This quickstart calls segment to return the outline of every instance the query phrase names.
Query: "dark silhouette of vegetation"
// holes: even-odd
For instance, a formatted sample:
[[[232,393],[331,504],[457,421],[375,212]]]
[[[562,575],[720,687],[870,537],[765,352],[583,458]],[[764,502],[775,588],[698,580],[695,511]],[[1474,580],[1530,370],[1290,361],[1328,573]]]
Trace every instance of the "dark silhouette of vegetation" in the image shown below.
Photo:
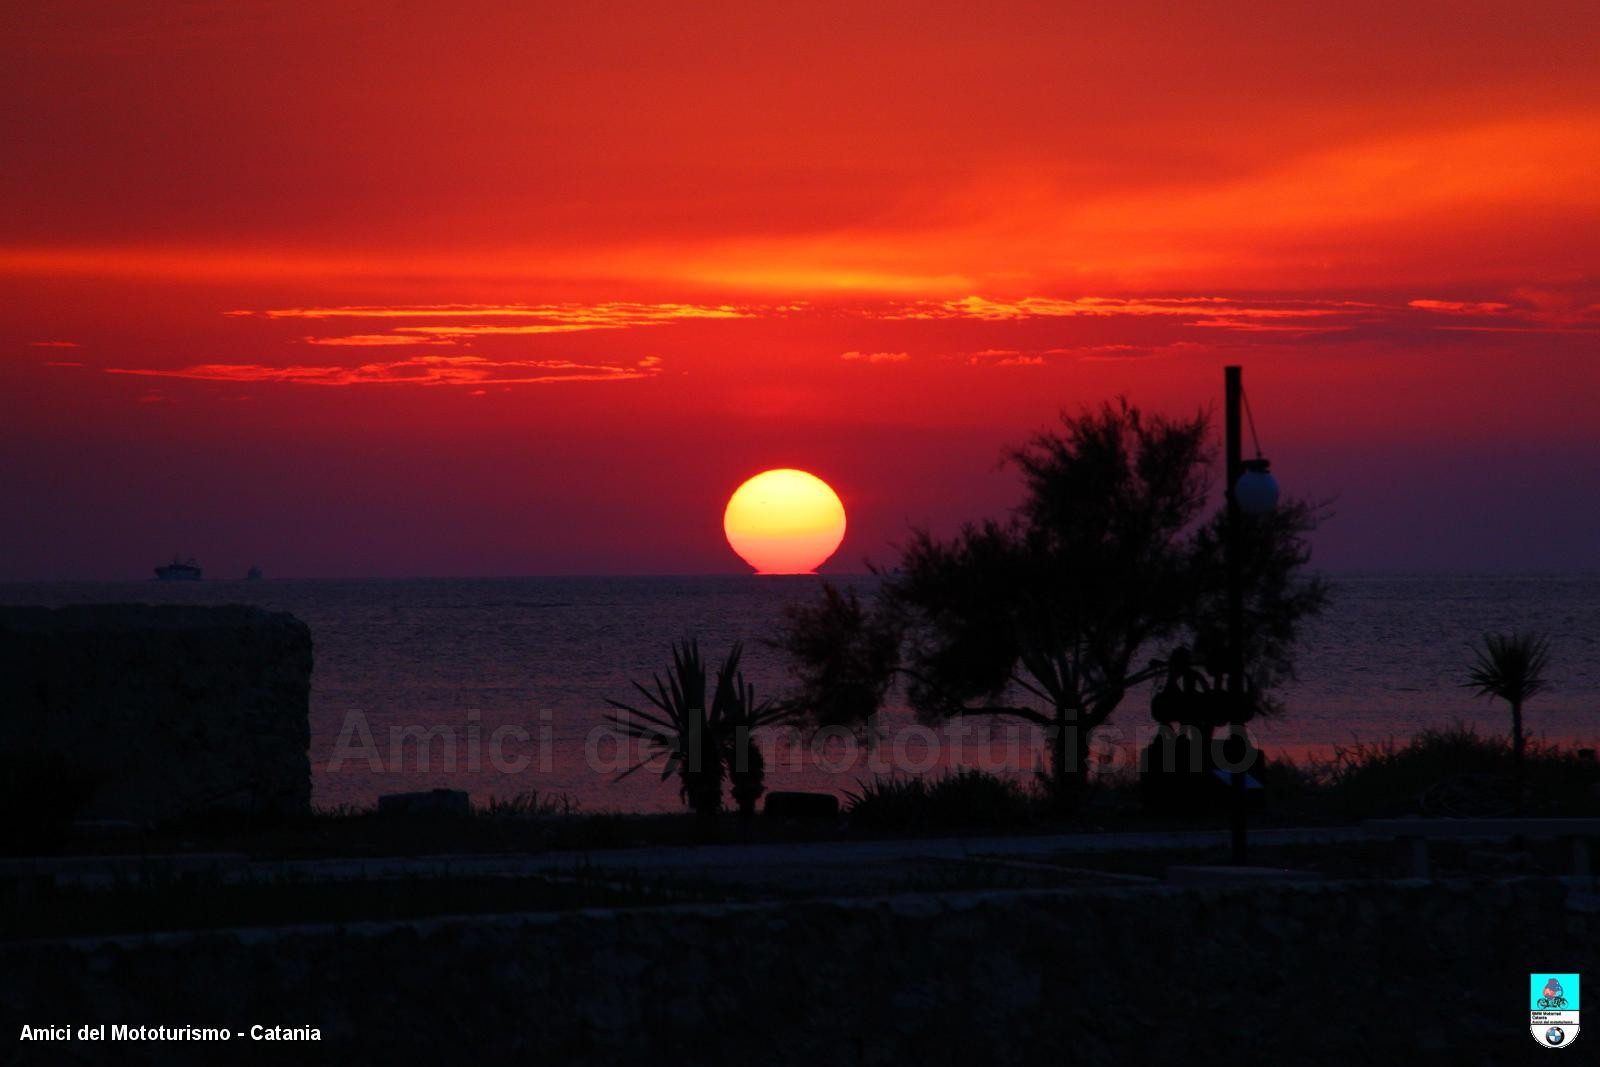
[[[0,855],[50,853],[61,847],[69,837],[72,823],[89,803],[104,781],[103,777],[75,768],[60,754],[29,751],[0,752],[0,808],[7,815],[0,829]]]
[[[1341,746],[1329,763],[1304,767],[1306,806],[1346,818],[1421,815],[1448,817],[1485,817],[1510,815],[1522,808],[1527,813],[1569,817],[1600,813],[1600,768],[1591,751],[1568,749],[1558,745],[1529,744],[1520,758],[1505,737],[1484,737],[1459,722],[1449,728],[1424,730],[1402,744],[1390,742]],[[1528,787],[1519,786],[1518,761],[1526,766]]]
[[[853,827],[870,830],[903,831],[967,826],[993,828],[1026,824],[1038,813],[1040,797],[1018,782],[968,767],[936,778],[920,777],[882,777],[858,784],[858,790],[846,794],[846,811]]]
[[[1059,802],[1070,802],[1084,783],[1091,734],[1113,714],[1131,688],[1164,672],[1150,657],[1168,642],[1186,638],[1210,672],[1221,675],[1225,637],[1224,514],[1204,516],[1209,495],[1208,417],[1149,417],[1124,402],[1061,417],[1063,425],[1006,454],[1022,475],[1024,500],[1010,517],[972,522],[947,541],[916,530],[871,604],[827,586],[818,601],[791,610],[777,644],[789,654],[798,684],[792,704],[820,723],[869,723],[897,678],[904,681],[908,702],[925,722],[960,716],[1011,718],[1040,727],[1048,741],[1051,790]],[[1290,672],[1299,622],[1321,610],[1328,593],[1323,581],[1302,574],[1317,513],[1307,504],[1290,501],[1268,516],[1246,518],[1241,546],[1249,633],[1245,659],[1260,710],[1273,710],[1266,691]]]
[[[518,793],[506,798],[490,797],[484,804],[473,807],[473,815],[479,819],[499,821],[522,821],[558,817],[572,817],[578,813],[579,807],[576,801],[566,794],[542,794],[535,790]]]
[[[739,668],[743,647],[736,642],[718,669],[713,687],[708,685],[706,667],[694,639],[673,646],[673,662],[664,679],[655,675],[653,689],[636,682],[634,687],[647,699],[651,710],[613,700],[606,701],[622,713],[607,716],[624,735],[645,742],[646,756],[619,776],[619,780],[663,756],[662,780],[679,774],[683,798],[698,815],[710,817],[722,810],[724,783],[731,782],[734,798],[742,815],[752,815],[756,801],[764,791],[764,761],[751,736],[755,728],[785,722],[792,714],[789,707],[768,701],[758,702]]]
[[[824,582],[815,601],[794,603],[786,608],[784,631],[776,644],[788,653],[800,700],[810,721],[818,726],[863,727],[881,707],[900,662],[901,629],[884,612],[894,605],[884,601],[872,607],[864,606],[856,593]]]
[[[757,703],[753,689],[736,670],[742,649],[737,644],[719,672],[717,698],[712,705],[716,711],[713,732],[719,754],[726,768],[733,799],[741,817],[748,819],[754,815],[756,803],[765,791],[765,763],[763,754],[753,739],[753,731],[763,725],[779,722],[788,716],[788,710],[769,703]],[[725,686],[728,698],[723,700]]]
[[[1545,689],[1544,673],[1548,663],[1549,641],[1544,635],[1531,633],[1487,634],[1475,649],[1475,662],[1465,685],[1481,695],[1506,701],[1511,709],[1513,757],[1520,766],[1526,748],[1523,719],[1523,707],[1526,701]]]

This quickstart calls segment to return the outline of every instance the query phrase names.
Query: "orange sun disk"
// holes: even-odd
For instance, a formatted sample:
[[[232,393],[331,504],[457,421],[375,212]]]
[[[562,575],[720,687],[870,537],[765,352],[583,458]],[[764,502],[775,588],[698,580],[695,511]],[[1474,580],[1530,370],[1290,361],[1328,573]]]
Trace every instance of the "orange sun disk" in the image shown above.
[[[730,497],[724,515],[724,532],[733,550],[760,574],[795,574],[812,572],[832,555],[844,538],[846,523],[844,508],[837,494],[822,480],[806,472],[793,469],[773,469],[746,480]]]

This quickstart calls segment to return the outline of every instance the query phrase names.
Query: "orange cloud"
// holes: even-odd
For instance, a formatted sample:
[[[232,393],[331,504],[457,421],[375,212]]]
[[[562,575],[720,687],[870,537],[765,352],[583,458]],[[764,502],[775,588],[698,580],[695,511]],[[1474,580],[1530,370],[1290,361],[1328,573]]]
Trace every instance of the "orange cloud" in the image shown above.
[[[653,324],[683,319],[724,319],[745,317],[746,312],[741,308],[729,305],[712,306],[678,303],[657,303],[603,302],[599,303],[532,304],[457,304],[323,307],[268,309],[259,313],[270,319],[295,318],[325,319],[336,318],[395,318],[418,319],[458,318],[535,318],[590,327]],[[251,315],[251,311],[232,311],[231,315]]]
[[[993,365],[1005,367],[1016,366],[1040,366],[1046,362],[1042,356],[1034,355],[1017,355],[996,360]]]
[[[323,346],[374,347],[405,345],[455,345],[455,341],[449,338],[415,337],[398,334],[369,334],[358,335],[322,337],[310,336],[303,338],[304,343]]]
[[[631,364],[595,364],[559,359],[529,360],[492,360],[475,356],[418,356],[407,359],[350,366],[272,366],[257,364],[200,364],[179,368],[107,368],[109,374],[233,382],[278,383],[324,386],[391,384],[435,386],[619,381],[650,377],[659,372],[659,357],[648,357]]]
[[[841,359],[854,362],[865,362],[875,364],[907,362],[910,358],[909,353],[904,351],[892,352],[872,352],[848,351],[841,354]]]
[[[396,328],[397,333],[423,335],[448,338],[503,335],[507,336],[569,333],[603,329],[619,329],[632,324],[616,323],[590,324],[564,323],[545,323],[513,326],[479,325],[447,326],[405,326]]]
[[[875,191],[878,198],[906,197],[898,211],[812,214],[777,227],[708,220],[697,227],[610,229],[555,243],[503,230],[490,215],[468,242],[445,230],[420,247],[394,248],[374,239],[335,245],[302,235],[275,247],[260,238],[199,236],[186,246],[149,242],[119,246],[16,244],[0,249],[0,272],[41,276],[80,275],[214,282],[249,279],[387,279],[412,289],[418,275],[446,284],[584,285],[588,292],[615,292],[617,284],[677,287],[720,294],[782,293],[787,300],[817,294],[868,293],[953,296],[976,290],[1046,292],[1086,286],[1147,291],[1223,283],[1265,290],[1558,277],[1589,268],[1593,250],[1580,225],[1595,213],[1600,176],[1600,117],[1570,101],[1553,100],[1543,107],[1483,112],[1479,119],[1412,117],[1410,123],[1349,124],[1321,138],[1268,139],[1195,169],[1183,151],[1213,152],[1209,138],[1164,129],[1172,159],[1154,149],[1111,174],[1056,158],[1029,158],[1033,143],[1019,140],[1012,152]],[[440,304],[405,308],[281,308],[267,316],[496,315],[485,307]],[[735,305],[686,304],[668,317],[739,315]],[[541,316],[551,312],[536,305],[502,313]]]
[[[1304,334],[1337,332],[1350,328],[1341,325],[1321,326],[1298,324],[1272,323],[1226,318],[1214,318],[1188,322],[1183,325],[1194,327],[1226,329],[1249,332],[1279,332]]]
[[[1067,299],[1035,297],[1007,300],[971,295],[957,299],[917,302],[886,312],[879,317],[894,319],[972,319],[996,322],[1040,318],[1138,316],[1211,316],[1230,319],[1319,317],[1349,314],[1377,306],[1353,301],[1254,302],[1245,303],[1226,297],[1127,298],[1111,297],[1082,297]]]
[[[1571,330],[1583,331],[1585,327],[1600,327],[1600,303],[1594,303],[1595,289],[1593,283],[1577,283],[1561,287],[1539,286],[1521,286],[1514,288],[1505,301],[1474,301],[1431,299],[1416,299],[1408,302],[1408,307],[1437,314],[1449,315],[1455,318],[1485,318],[1489,323],[1454,323],[1439,328],[1444,329],[1516,332],[1544,329],[1556,332]],[[1509,325],[1506,320],[1518,321],[1525,325]]]
[[[1407,306],[1428,311],[1462,314],[1497,314],[1512,310],[1512,305],[1506,303],[1482,301],[1478,302],[1428,299],[1416,299],[1408,302]]]
[[[642,303],[608,302],[591,304],[457,304],[283,308],[260,311],[234,310],[223,314],[238,317],[262,316],[267,319],[370,319],[383,320],[406,319],[422,323],[433,320],[513,318],[543,320],[515,325],[452,322],[447,325],[416,324],[395,326],[390,333],[305,338],[306,343],[333,346],[370,347],[432,344],[449,345],[464,338],[556,334],[653,326],[688,320],[720,320],[750,317],[754,310],[726,305],[715,306],[678,303]]]

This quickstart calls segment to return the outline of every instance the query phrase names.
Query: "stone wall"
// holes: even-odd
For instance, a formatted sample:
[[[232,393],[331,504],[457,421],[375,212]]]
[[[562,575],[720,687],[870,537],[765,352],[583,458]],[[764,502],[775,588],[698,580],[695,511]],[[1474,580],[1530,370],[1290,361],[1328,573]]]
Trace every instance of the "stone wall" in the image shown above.
[[[1595,914],[1558,879],[1494,883],[1360,883],[1200,889],[1147,888],[964,894],[450,919],[18,944],[0,947],[0,1013],[14,1036],[21,1021],[229,1026],[316,1026],[325,1040],[315,1055],[281,1048],[275,1062],[664,1064],[862,1065],[1018,1063],[1452,1064],[1531,1062],[1537,1054],[1525,1018],[1528,973],[1541,969],[1598,974]],[[51,1060],[91,1061],[107,1051],[78,1045],[51,1048]],[[195,1062],[235,1061],[236,1047],[189,1049]],[[117,1062],[141,1062],[139,1050],[124,1047]]]
[[[43,766],[74,781],[87,800],[77,816],[151,821],[208,811],[295,813],[310,809],[309,688],[313,652],[308,628],[290,615],[245,606],[94,605],[59,608],[0,607],[0,749],[16,767]]]

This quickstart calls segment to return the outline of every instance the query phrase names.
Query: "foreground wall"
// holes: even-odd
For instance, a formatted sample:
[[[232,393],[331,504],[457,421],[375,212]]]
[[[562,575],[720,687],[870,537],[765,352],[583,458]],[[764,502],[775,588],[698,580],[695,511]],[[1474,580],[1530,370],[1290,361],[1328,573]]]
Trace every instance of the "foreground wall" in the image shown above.
[[[1521,1063],[1543,1055],[1527,1032],[1527,975],[1539,969],[1600,975],[1591,898],[1548,878],[1507,883],[1353,883],[1242,890],[1043,891],[482,918],[0,946],[0,1003],[13,1038],[21,1021],[229,1026],[316,1026],[324,1036],[316,1058],[379,1063],[489,1062],[666,1064],[1172,1063],[1437,1064]],[[51,1058],[90,1060],[107,1050],[71,1044],[51,1049]],[[117,1062],[170,1057],[172,1049],[122,1047]],[[192,1061],[224,1062],[217,1045],[189,1049]],[[226,1058],[250,1048],[234,1040]]]
[[[86,817],[156,820],[211,810],[293,813],[310,809],[309,690],[313,651],[308,628],[292,616],[244,606],[89,605],[59,609],[0,607],[0,752],[23,771],[40,768],[69,779],[88,802],[75,814]]]

